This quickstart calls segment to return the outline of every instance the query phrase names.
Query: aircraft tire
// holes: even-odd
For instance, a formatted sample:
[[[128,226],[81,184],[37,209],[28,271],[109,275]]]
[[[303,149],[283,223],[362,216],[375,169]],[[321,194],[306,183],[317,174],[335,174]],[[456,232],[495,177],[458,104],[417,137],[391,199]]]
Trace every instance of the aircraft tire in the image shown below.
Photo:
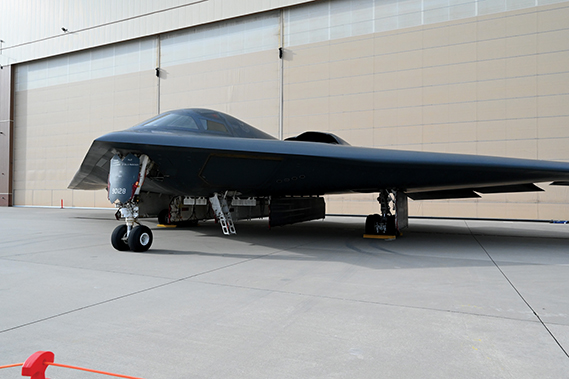
[[[152,232],[147,226],[143,225],[139,225],[134,228],[131,231],[128,238],[128,245],[131,251],[136,252],[142,252],[147,251],[150,247],[153,241],[153,237]]]
[[[116,227],[112,233],[111,238],[111,243],[114,248],[119,251],[127,251],[130,249],[128,244],[126,240],[127,228],[126,224],[123,224]]]
[[[368,234],[373,235],[377,234],[376,229],[376,223],[380,223],[381,221],[381,216],[378,214],[374,214],[372,215],[368,215],[366,219],[365,226],[365,234]]]
[[[160,211],[158,215],[158,223],[164,225],[169,225],[170,223],[170,221],[168,216],[169,212],[167,209],[163,209],[165,210]]]

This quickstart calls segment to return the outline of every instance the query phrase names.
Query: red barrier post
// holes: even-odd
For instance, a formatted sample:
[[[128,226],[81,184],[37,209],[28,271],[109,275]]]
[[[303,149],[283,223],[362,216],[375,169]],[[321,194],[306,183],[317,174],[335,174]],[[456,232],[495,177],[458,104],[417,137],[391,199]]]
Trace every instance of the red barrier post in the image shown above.
[[[46,362],[54,362],[54,353],[47,351],[38,351],[30,356],[24,363],[22,367],[22,376],[29,376],[33,379],[47,379],[45,376],[45,372],[48,366]]]

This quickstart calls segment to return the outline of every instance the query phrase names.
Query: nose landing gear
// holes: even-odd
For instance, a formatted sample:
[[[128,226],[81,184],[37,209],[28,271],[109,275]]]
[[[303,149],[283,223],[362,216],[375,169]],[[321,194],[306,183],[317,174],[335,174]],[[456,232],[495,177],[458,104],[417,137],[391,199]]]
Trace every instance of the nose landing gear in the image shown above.
[[[112,158],[110,167],[108,192],[109,194],[109,200],[119,208],[116,214],[117,219],[124,218],[126,223],[115,228],[111,235],[111,244],[116,250],[125,251],[143,252],[148,250],[152,244],[153,240],[152,231],[146,226],[138,223],[139,211],[137,203],[137,199],[146,176],[149,159],[145,154],[139,158],[129,153],[123,160],[117,154]]]
[[[146,225],[139,225],[133,228],[130,233],[127,233],[127,225],[119,225],[114,230],[111,236],[111,245],[117,250],[122,251],[126,251],[130,250],[136,252],[143,252],[149,249],[153,241],[152,231]]]
[[[138,223],[138,207],[131,202],[130,202],[121,207],[116,216],[120,215],[125,218],[125,224],[117,226],[112,233],[111,238],[111,244],[116,250],[123,251],[143,252],[148,250],[151,246],[153,241],[153,235],[151,229],[144,225]]]
[[[151,230],[147,226],[143,225],[139,225],[134,227],[128,237],[128,245],[131,251],[138,252],[142,252],[147,251],[150,247],[153,241],[153,236]]]
[[[114,248],[119,251],[127,251],[130,249],[128,243],[128,239],[127,226],[123,224],[116,227],[111,235],[111,243]]]

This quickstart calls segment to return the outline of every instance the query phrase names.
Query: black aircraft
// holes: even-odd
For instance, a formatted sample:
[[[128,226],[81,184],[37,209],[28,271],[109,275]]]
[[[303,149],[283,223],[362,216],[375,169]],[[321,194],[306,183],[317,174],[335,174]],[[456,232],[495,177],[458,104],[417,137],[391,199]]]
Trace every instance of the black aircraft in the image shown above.
[[[127,221],[112,232],[111,243],[118,250],[146,251],[152,245],[151,229],[138,223],[139,218],[157,216],[161,224],[195,223],[199,220],[216,218],[225,234],[235,234],[233,219],[269,217],[269,226],[278,226],[325,217],[325,204],[322,195],[344,193],[379,193],[380,214],[370,215],[366,220],[365,233],[372,235],[395,235],[407,225],[407,197],[416,200],[461,198],[474,198],[486,193],[541,191],[534,183],[545,182],[569,186],[569,163],[469,155],[417,152],[355,147],[333,134],[311,131],[281,141],[227,114],[207,109],[183,109],[164,113],[124,131],[106,134],[93,142],[80,168],[69,185],[70,189],[95,190],[107,188],[109,201],[118,208],[117,217]]]

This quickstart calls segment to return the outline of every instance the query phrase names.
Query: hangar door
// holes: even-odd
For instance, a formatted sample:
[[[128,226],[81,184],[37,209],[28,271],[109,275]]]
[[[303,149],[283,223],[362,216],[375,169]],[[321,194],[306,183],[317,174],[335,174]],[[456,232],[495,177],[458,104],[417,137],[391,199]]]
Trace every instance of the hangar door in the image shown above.
[[[178,32],[163,35],[160,39],[160,51],[161,61],[160,102],[162,111],[191,107],[201,107],[213,109],[228,113],[274,136],[278,135],[279,124],[280,62],[278,51],[280,36],[280,12],[269,12],[261,14],[196,27]]]
[[[66,189],[94,138],[111,131],[124,129],[156,114],[157,108],[157,79],[155,74],[156,56],[156,39],[152,38],[109,46],[23,64],[16,65],[15,92],[14,159],[14,205],[59,206],[62,199],[66,206],[80,206],[84,207],[109,206],[105,191],[72,191]]]
[[[63,199],[65,206],[84,207],[110,207],[105,191],[71,191],[67,187],[93,140],[106,133],[130,127],[161,112],[179,108],[205,107],[227,112],[276,136],[279,128],[280,61],[277,53],[280,39],[279,12],[266,13],[192,28],[185,30],[17,65],[15,83],[14,175],[14,205],[59,206]]]

